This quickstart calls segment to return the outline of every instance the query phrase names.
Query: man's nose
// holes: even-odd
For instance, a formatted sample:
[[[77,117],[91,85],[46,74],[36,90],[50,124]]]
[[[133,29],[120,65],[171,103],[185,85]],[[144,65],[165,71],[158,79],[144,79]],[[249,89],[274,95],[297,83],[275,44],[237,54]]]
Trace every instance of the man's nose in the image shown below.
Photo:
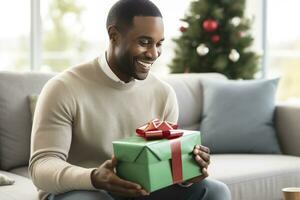
[[[147,57],[152,59],[153,60],[157,59],[159,57],[160,53],[159,47],[158,49],[156,46],[154,46],[148,49],[147,50],[146,55]]]

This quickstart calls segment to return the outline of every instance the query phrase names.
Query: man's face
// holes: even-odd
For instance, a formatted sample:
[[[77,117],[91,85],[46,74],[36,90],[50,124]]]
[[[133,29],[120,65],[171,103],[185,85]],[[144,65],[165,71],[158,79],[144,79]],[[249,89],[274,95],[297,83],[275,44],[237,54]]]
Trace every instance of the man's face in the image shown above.
[[[133,24],[126,33],[120,33],[120,39],[118,43],[115,47],[115,62],[120,71],[125,79],[130,79],[134,78],[140,80],[144,80],[147,76],[152,65],[155,61],[161,54],[161,46],[164,39],[164,30],[162,18],[158,17],[150,17],[136,16],[133,20]]]

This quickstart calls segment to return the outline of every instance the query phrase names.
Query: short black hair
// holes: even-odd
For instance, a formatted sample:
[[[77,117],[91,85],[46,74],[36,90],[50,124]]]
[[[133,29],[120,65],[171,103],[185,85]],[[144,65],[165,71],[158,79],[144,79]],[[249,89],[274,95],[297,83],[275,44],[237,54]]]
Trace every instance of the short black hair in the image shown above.
[[[114,25],[116,26],[119,31],[126,31],[133,23],[133,18],[136,16],[146,16],[161,17],[162,19],[162,14],[158,8],[154,3],[149,0],[120,0],[114,4],[111,8],[108,14],[106,24],[106,26],[107,30],[109,26]]]

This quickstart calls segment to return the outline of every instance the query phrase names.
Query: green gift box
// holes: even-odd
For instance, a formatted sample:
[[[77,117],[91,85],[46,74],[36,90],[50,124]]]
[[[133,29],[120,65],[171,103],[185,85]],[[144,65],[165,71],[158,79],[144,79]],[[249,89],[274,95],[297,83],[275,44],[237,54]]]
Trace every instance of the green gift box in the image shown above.
[[[133,136],[127,138],[115,141],[113,143],[114,154],[118,160],[117,169],[116,167],[117,174],[120,178],[140,184],[146,191],[151,192],[173,184],[172,167],[172,153],[170,143],[175,139],[167,140],[169,139],[147,140],[138,136]],[[201,143],[199,131],[191,131],[181,130],[184,132],[182,136],[174,140],[180,140],[181,149],[182,171],[182,180],[184,181],[192,178],[201,175],[201,171],[198,165],[194,159],[194,155],[193,152],[194,146]]]

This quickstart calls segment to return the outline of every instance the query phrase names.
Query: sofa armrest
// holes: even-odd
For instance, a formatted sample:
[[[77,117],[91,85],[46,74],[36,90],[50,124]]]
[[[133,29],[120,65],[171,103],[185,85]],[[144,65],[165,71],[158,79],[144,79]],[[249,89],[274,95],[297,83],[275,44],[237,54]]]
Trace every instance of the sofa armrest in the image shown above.
[[[300,147],[299,143],[300,139],[300,105],[280,104],[276,106],[275,115],[275,125],[280,145],[281,145],[282,153],[291,155],[300,156]]]

